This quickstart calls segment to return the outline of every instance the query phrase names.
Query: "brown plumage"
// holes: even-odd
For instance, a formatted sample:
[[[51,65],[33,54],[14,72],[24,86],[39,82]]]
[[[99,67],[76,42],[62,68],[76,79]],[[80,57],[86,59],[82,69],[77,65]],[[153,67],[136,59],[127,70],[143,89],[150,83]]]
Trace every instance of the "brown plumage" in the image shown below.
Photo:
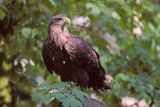
[[[88,88],[92,87],[95,90],[102,90],[109,89],[108,85],[105,82],[105,72],[100,63],[98,54],[95,51],[91,46],[91,45],[84,40],[71,34],[67,29],[67,24],[69,23],[69,19],[65,16],[61,14],[53,17],[49,23],[48,28],[48,36],[44,43],[42,51],[42,55],[46,66],[49,72],[51,73],[55,72],[56,74],[60,75],[62,81],[73,81],[79,85],[83,88]]]

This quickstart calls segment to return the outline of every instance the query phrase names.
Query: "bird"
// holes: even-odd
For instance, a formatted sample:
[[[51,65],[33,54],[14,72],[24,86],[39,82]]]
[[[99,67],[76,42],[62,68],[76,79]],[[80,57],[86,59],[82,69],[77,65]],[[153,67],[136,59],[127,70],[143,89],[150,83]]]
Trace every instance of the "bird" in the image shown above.
[[[98,90],[104,91],[110,89],[109,85],[107,84],[106,79],[105,77],[106,73],[99,60],[100,56],[98,54],[92,47],[89,43],[76,35],[69,32],[68,27],[70,24],[70,19],[66,16],[62,14],[59,14],[52,17],[48,24],[48,35],[44,42],[42,49],[42,57],[44,62],[47,69],[51,74],[55,72],[56,74],[60,76],[61,81],[68,82],[73,82],[77,84],[82,88],[91,88],[96,91],[100,91]]]

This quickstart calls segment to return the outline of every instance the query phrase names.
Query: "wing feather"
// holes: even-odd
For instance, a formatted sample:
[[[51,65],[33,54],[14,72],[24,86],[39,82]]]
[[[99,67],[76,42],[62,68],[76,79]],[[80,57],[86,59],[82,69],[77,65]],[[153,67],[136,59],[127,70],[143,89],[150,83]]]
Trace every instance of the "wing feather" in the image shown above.
[[[77,64],[78,66],[87,68],[89,71],[91,68],[94,69],[99,67],[99,57],[95,51],[90,45],[89,43],[88,43],[82,39],[78,37],[73,37],[73,35],[70,39],[69,37],[68,40],[64,47],[67,52],[70,56],[70,58],[73,62]]]
[[[51,58],[53,58],[49,55],[48,51],[49,52],[47,45],[47,42],[45,42],[42,49],[42,55],[43,59],[48,71],[51,73],[53,73],[54,68],[53,67]]]

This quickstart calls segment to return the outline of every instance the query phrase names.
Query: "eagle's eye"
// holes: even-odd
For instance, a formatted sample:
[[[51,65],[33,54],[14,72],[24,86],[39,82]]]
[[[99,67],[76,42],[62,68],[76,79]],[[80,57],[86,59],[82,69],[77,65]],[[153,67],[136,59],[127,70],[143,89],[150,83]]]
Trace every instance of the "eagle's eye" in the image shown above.
[[[62,20],[62,18],[58,18],[55,20]]]

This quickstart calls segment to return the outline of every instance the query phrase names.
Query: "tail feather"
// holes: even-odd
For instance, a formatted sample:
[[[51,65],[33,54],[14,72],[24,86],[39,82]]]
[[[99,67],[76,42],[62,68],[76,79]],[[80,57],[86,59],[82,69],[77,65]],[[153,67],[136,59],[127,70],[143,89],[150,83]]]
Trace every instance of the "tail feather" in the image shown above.
[[[90,78],[89,83],[92,88],[96,91],[100,90],[103,91],[110,90],[111,88],[108,84],[106,79],[105,76],[105,72],[103,68],[101,67],[97,70],[99,72],[95,73],[96,72],[92,73],[94,72],[90,73],[89,78]]]
[[[104,92],[104,91],[109,90],[112,88],[104,81],[94,82],[96,81],[90,81],[90,86],[96,91],[100,90]]]

